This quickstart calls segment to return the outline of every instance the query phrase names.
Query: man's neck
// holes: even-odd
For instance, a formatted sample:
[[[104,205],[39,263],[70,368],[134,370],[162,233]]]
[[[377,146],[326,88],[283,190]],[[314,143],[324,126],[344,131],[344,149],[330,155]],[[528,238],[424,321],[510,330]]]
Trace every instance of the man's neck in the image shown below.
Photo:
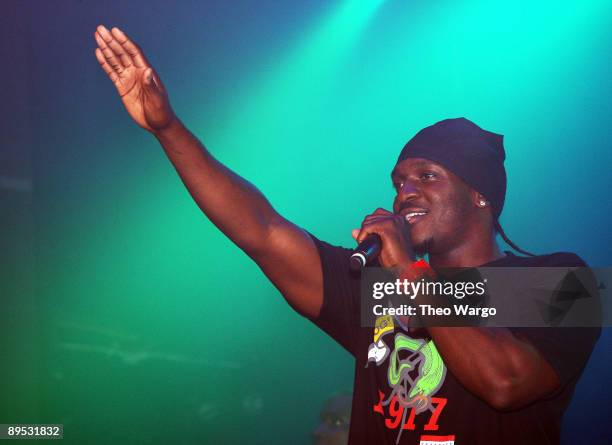
[[[495,239],[495,234],[491,232],[490,236],[473,236],[473,239],[469,239],[452,249],[442,253],[430,253],[429,262],[432,267],[476,267],[504,257],[505,255],[500,249]]]

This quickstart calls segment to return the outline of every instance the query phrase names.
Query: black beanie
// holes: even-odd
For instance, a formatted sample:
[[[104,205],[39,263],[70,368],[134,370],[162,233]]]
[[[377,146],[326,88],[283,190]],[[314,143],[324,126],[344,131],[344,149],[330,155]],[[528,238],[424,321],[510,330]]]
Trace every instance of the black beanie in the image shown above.
[[[398,163],[409,158],[424,158],[441,165],[459,177],[468,185],[483,195],[491,204],[495,219],[499,218],[503,208],[506,190],[506,174],[504,166],[505,152],[503,145],[503,136],[482,129],[468,119],[460,118],[443,120],[421,130],[405,145],[398,158]]]

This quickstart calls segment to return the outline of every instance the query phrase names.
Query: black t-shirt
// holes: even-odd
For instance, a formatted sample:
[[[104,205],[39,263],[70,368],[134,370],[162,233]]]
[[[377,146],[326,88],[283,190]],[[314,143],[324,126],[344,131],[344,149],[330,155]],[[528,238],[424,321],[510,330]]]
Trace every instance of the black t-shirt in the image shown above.
[[[559,375],[561,387],[549,397],[518,410],[503,412],[496,410],[464,388],[446,367],[432,340],[426,337],[413,338],[393,316],[378,317],[375,328],[360,326],[360,278],[349,272],[348,261],[351,250],[326,244],[312,236],[321,258],[324,284],[324,302],[319,316],[311,320],[332,337],[355,357],[355,376],[349,444],[475,445],[480,444],[555,444],[560,442],[561,418],[571,398],[574,388],[600,333],[600,328],[511,328],[514,335],[531,343],[546,359]],[[574,253],[561,253],[525,258],[506,252],[506,256],[482,266],[493,267],[585,267],[585,263]],[[399,401],[409,399],[411,408],[403,408]]]

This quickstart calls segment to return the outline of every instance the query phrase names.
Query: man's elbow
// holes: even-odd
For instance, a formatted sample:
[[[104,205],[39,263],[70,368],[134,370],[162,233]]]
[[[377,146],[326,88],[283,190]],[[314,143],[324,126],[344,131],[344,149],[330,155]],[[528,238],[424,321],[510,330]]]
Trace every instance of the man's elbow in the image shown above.
[[[529,383],[521,380],[508,378],[504,378],[498,380],[491,388],[485,400],[491,407],[499,411],[503,412],[515,410],[523,408],[539,400],[547,394],[550,393],[559,386],[557,385],[541,393],[536,390],[528,389]],[[542,384],[540,384],[538,389],[543,389]]]
[[[510,378],[501,378],[493,385],[485,401],[493,408],[499,411],[504,412],[510,411],[522,408],[536,401],[535,392],[525,390],[526,382]]]
[[[493,408],[499,411],[509,411],[517,408],[516,391],[516,386],[511,379],[498,379],[490,388],[484,400]]]

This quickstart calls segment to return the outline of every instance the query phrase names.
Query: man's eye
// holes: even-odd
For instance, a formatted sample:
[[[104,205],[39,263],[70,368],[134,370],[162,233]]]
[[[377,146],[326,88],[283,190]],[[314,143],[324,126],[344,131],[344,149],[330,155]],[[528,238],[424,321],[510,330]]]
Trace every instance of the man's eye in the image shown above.
[[[437,177],[437,175],[435,173],[431,172],[423,172],[420,177],[420,179],[425,180],[429,180],[436,179]]]

